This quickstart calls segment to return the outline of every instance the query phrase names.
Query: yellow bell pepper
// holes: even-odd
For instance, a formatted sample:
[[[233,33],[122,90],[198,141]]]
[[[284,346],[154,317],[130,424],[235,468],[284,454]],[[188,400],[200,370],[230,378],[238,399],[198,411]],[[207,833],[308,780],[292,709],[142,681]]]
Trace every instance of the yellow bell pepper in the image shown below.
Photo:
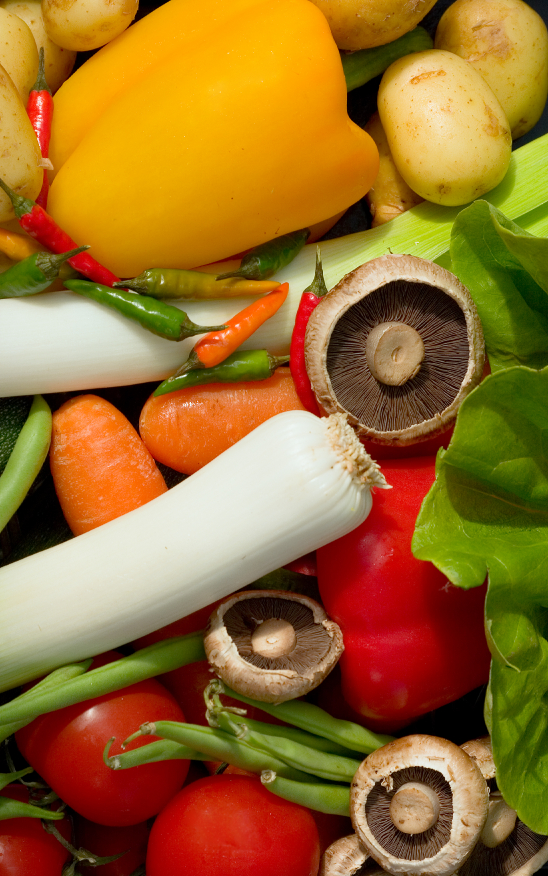
[[[223,259],[284,233],[319,222],[343,210],[363,197],[375,180],[379,156],[371,138],[347,118],[345,81],[340,56],[323,13],[306,0],[169,0],[169,26],[180,35],[165,34],[160,51],[150,39],[146,21],[153,19],[152,37],[161,30],[151,14],[91,59],[58,92],[50,153],[57,172],[49,194],[48,212],[76,240],[90,245],[93,256],[123,278],[155,266],[189,268]],[[60,146],[72,130],[71,107],[78,127],[64,155]]]

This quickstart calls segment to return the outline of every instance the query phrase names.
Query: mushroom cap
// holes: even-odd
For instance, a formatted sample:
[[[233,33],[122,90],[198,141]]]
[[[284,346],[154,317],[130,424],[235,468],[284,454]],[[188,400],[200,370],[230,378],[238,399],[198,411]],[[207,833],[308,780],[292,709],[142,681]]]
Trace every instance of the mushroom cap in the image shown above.
[[[360,438],[383,444],[404,446],[425,440],[448,429],[454,421],[462,400],[481,380],[485,358],[483,331],[475,305],[466,287],[451,273],[430,261],[413,256],[389,254],[369,261],[346,275],[320,302],[311,314],[307,327],[305,345],[306,368],[319,405],[326,413],[345,412]],[[407,340],[400,340],[399,328],[407,332]],[[419,334],[422,344],[416,342]]]
[[[396,739],[366,757],[358,769],[351,787],[350,812],[353,826],[362,844],[381,867],[392,874],[403,876],[449,876],[457,870],[470,854],[479,837],[488,814],[488,792],[486,783],[477,765],[460,747],[445,739],[421,734]],[[400,830],[391,819],[390,808],[400,788],[410,783],[423,783],[434,790],[439,799],[440,811],[437,822],[423,831],[411,835]]]
[[[506,804],[496,786],[496,770],[489,736],[465,742],[461,747],[476,761],[491,790],[488,816],[479,839],[470,856],[459,870],[459,876],[532,876],[548,859],[548,837],[536,833],[529,828],[517,817],[517,813]]]
[[[375,876],[384,872],[378,866],[361,844],[355,833],[338,839],[327,848],[322,856],[318,876],[359,876]]]
[[[307,596],[275,590],[248,590],[231,596],[222,601],[212,614],[204,635],[204,646],[207,658],[219,677],[235,691],[262,702],[277,703],[302,696],[319,685],[336,664],[343,650],[342,633],[339,626],[329,618],[321,605]]]

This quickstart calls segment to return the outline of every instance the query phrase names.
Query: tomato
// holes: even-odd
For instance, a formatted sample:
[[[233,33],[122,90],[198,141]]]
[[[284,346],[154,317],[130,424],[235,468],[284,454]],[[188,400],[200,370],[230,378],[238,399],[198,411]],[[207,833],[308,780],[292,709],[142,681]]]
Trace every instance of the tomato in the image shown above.
[[[173,798],[156,818],[150,834],[146,865],[147,876],[316,876],[319,867],[320,845],[316,824],[309,810],[275,796],[262,785],[259,778],[237,775],[219,775],[198,780],[185,788]]]
[[[459,698],[488,681],[490,658],[484,630],[485,586],[466,591],[453,586],[433,564],[415,559],[411,550],[411,540],[420,506],[435,477],[435,457],[416,457],[403,460],[384,460],[381,467],[392,489],[375,491],[372,510],[365,522],[351,533],[317,550],[318,584],[323,603],[329,615],[342,628],[345,649],[339,662],[344,698],[370,727],[393,733],[422,715]]]
[[[151,679],[112,693],[41,716],[16,733],[16,740],[22,755],[63,801],[81,815],[98,824],[122,826],[141,822],[156,814],[181,787],[188,772],[188,761],[180,760],[160,762],[117,771],[111,769],[103,762],[103,751],[110,738],[116,738],[109,752],[113,755],[121,752],[121,743],[144,723],[156,720],[184,721],[184,714],[171,694],[158,681]],[[155,737],[143,736],[130,743],[127,749],[147,744]],[[117,659],[120,655],[111,652],[105,659]]]
[[[148,822],[120,827],[107,826],[96,824],[76,815],[74,825],[75,843],[76,847],[85,849],[95,855],[102,857],[123,853],[121,857],[109,863],[102,864],[97,868],[92,869],[92,865],[84,864],[78,864],[83,873],[96,874],[100,876],[130,876],[145,862],[147,845],[150,828]]]
[[[46,832],[40,819],[27,817],[0,820],[0,876],[61,876],[63,865],[72,857],[55,836]],[[21,784],[10,784],[0,791],[0,795],[27,803],[29,802],[29,790]],[[71,827],[69,819],[66,817],[53,823],[64,839],[71,841]]]

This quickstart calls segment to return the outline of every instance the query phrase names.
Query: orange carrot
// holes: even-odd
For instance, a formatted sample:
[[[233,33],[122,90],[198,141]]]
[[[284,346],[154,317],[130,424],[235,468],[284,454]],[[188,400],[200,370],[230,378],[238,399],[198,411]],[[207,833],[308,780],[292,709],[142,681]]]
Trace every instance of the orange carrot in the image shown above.
[[[98,396],[87,394],[70,399],[54,413],[50,457],[50,465],[57,494],[64,514],[71,531],[77,536],[144,504],[168,490],[162,474],[134,428],[122,413],[109,402]]]
[[[209,384],[182,389],[166,395],[149,397],[143,408],[140,419],[140,435],[154,458],[180,472],[192,474],[272,416],[286,410],[305,410],[297,395],[289,369],[281,367],[269,378],[259,381],[241,382],[230,384]]]
[[[268,319],[275,314],[287,298],[289,287],[288,283],[283,283],[272,291],[253,302],[233,317],[225,321],[226,328],[204,334],[195,345],[187,360],[176,373],[176,377],[194,368],[211,367],[219,364],[238,349],[241,344],[246,340]]]

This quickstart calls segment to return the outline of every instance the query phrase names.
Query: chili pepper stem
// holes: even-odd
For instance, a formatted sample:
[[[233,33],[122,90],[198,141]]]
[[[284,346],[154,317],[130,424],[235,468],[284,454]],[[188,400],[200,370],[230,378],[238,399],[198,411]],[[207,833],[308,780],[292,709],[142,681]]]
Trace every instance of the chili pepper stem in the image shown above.
[[[16,217],[20,220],[26,213],[30,212],[35,205],[35,202],[20,195],[12,189],[0,178],[0,187],[9,197],[13,207]]]

